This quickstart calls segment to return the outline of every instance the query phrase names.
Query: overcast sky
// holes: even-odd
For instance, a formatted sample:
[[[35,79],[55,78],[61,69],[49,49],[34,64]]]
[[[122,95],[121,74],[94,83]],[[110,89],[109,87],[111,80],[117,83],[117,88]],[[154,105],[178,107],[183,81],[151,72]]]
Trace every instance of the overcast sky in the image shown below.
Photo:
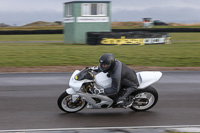
[[[200,0],[111,0],[112,4],[112,21],[142,21],[142,18],[147,17],[151,17],[154,19],[158,19],[167,22],[192,23],[200,22]],[[63,21],[63,3],[71,1],[69,0],[0,0],[0,23],[4,23],[7,24],[12,25],[16,24],[18,26],[25,25],[25,24],[37,21],[48,21],[46,22]],[[89,1],[91,0],[86,0]]]

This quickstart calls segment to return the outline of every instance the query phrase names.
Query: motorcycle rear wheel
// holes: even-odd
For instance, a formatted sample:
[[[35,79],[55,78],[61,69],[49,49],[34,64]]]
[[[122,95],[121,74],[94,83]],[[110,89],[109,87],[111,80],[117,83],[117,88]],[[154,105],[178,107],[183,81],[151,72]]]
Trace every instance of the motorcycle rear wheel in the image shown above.
[[[145,89],[140,89],[139,91],[139,89],[130,96],[133,96],[135,98],[143,98],[148,99],[148,103],[145,105],[140,106],[133,104],[130,108],[135,111],[144,111],[148,110],[154,106],[155,106],[156,102],[157,104],[158,98],[158,93],[155,88],[154,88],[151,86],[150,86]]]
[[[57,101],[57,104],[60,109],[65,112],[69,113],[73,113],[77,112],[81,110],[85,107],[87,103],[84,99],[80,98],[80,100],[75,103],[72,102],[71,95],[65,92],[63,92],[59,97]]]

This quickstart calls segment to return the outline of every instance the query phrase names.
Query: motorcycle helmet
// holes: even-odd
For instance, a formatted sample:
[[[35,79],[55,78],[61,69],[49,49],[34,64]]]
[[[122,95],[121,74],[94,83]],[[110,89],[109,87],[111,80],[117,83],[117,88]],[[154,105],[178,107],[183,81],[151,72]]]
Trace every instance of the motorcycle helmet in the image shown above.
[[[105,54],[104,54],[100,57],[99,62],[99,64],[100,70],[104,72],[105,73],[109,71],[112,71],[113,67],[114,69],[115,63],[115,58],[113,54],[107,53]]]

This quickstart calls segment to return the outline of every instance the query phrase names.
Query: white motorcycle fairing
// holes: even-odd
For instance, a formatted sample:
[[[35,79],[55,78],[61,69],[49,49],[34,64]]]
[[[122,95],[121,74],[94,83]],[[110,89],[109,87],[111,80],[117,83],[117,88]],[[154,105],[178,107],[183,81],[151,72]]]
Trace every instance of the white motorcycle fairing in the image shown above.
[[[85,80],[87,79],[79,81],[75,79],[75,76],[81,71],[77,70],[75,71],[74,72],[71,77],[69,82],[69,86],[75,90],[73,91],[77,91],[75,92],[79,91],[83,83],[90,82],[92,81],[90,80]]]
[[[96,107],[96,109],[101,108],[106,108],[110,107],[113,103],[113,100],[110,98],[106,96],[102,95],[93,94],[85,93],[76,93],[89,103],[87,107],[87,108],[91,108],[95,109]],[[92,98],[99,99],[102,101],[98,102],[96,101]]]
[[[94,81],[85,79],[80,81],[75,79],[75,76],[81,71],[77,70],[72,74],[72,75],[69,82],[69,86],[72,87],[67,89],[66,90],[67,93],[72,95],[72,101],[75,101],[79,96],[83,98],[84,100],[88,102],[88,108],[107,108],[111,106],[113,102],[113,100],[107,96],[94,94],[84,93],[81,92],[81,88],[84,83],[91,82],[95,82],[99,86],[103,88],[107,88],[111,87],[112,81],[112,79],[106,75],[108,74],[106,73],[100,72],[95,76],[95,80]],[[143,71],[141,72],[136,72],[139,84],[138,90],[139,89],[144,89],[152,84],[156,82],[161,78],[162,74],[161,72],[157,71]],[[95,98],[102,100],[99,102],[95,101]]]
[[[67,89],[66,90],[67,93],[73,95],[78,93],[75,91],[73,90],[75,89],[69,88]]]
[[[110,88],[112,84],[112,79],[106,75],[108,74],[106,73],[101,72],[99,73],[95,76],[95,83],[103,88]]]
[[[72,101],[75,101],[78,97],[79,96],[80,96],[86,101],[89,103],[87,107],[90,108],[102,108],[104,105],[106,108],[111,106],[113,102],[114,101],[110,98],[106,96],[93,94],[83,93],[82,94],[80,90],[83,84],[84,83],[91,82],[91,80],[85,80],[87,79],[79,81],[75,79],[75,76],[81,71],[77,70],[72,74],[72,75],[69,82],[69,86],[72,87],[67,89],[66,90],[67,93],[72,95]],[[101,79],[101,80],[97,82],[104,86],[102,86],[100,87],[107,87],[111,86],[111,78],[109,78],[104,74],[105,73],[102,73],[95,75]],[[93,98],[96,98],[101,99],[101,102],[97,103]],[[105,78],[105,81],[104,83],[102,84],[102,80],[104,79]],[[104,85],[103,84],[104,84],[105,83],[106,84]],[[106,79],[105,76],[106,77],[107,77]],[[98,75],[100,76],[97,76]],[[76,96],[73,96],[74,95]]]
[[[139,84],[138,90],[139,89],[143,89],[158,81],[162,76],[162,73],[158,71],[141,71],[143,72],[138,72],[136,73]],[[100,73],[95,76],[95,80],[96,84],[102,87],[103,88],[107,88],[111,87],[112,81],[112,79],[108,77],[107,78],[107,73],[104,73],[102,72]]]
[[[162,73],[158,71],[141,71],[143,72],[138,72],[136,73],[139,84],[138,90],[139,89],[143,89],[158,81],[162,76]]]

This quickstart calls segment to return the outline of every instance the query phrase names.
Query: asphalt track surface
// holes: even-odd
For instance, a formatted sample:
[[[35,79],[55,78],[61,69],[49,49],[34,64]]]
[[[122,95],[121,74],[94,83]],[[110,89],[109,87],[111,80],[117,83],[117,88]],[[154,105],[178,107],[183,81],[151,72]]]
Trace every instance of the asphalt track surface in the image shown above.
[[[156,106],[151,109],[151,110],[143,112],[135,112],[129,109],[86,109],[86,108],[78,113],[72,114],[68,114],[61,111],[57,106],[57,99],[62,92],[68,87],[68,80],[71,73],[16,73],[0,74],[0,130],[33,129],[67,128],[77,128],[100,127],[117,127],[150,126],[186,125],[199,125],[200,123],[200,76],[200,71],[191,71],[187,72],[163,72],[163,76],[161,80],[153,85],[157,90],[159,94],[159,100]]]

